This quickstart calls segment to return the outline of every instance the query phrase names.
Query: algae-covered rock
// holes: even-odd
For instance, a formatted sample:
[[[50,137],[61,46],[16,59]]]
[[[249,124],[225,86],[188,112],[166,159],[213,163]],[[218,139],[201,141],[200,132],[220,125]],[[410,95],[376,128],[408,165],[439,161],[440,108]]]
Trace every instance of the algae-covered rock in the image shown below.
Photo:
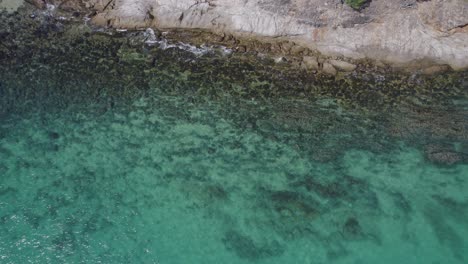
[[[146,61],[146,56],[140,52],[139,53],[136,49],[122,48],[117,51],[117,55],[120,60],[127,63],[135,63],[139,62]]]
[[[432,162],[436,164],[443,165],[453,165],[461,162],[468,161],[468,154],[461,153],[456,151],[453,146],[448,145],[444,144],[430,144],[425,147],[425,154],[427,159]]]

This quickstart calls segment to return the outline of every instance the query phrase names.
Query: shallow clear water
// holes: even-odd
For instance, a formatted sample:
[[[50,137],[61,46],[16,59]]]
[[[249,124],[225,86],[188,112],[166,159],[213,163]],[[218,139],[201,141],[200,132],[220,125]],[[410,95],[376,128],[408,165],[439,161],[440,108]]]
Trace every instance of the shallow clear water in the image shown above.
[[[395,127],[375,117],[356,110],[344,109],[331,100],[267,102],[241,102],[234,104],[223,102],[195,103],[183,96],[164,96],[160,95],[117,106],[105,110],[99,105],[77,105],[64,109],[32,109],[2,117],[0,131],[0,263],[9,263],[250,263],[466,263],[468,259],[468,164],[461,162],[451,165],[439,165],[429,161],[417,141],[429,143],[435,138],[421,133],[413,140],[394,138]],[[465,151],[466,142],[452,142]]]

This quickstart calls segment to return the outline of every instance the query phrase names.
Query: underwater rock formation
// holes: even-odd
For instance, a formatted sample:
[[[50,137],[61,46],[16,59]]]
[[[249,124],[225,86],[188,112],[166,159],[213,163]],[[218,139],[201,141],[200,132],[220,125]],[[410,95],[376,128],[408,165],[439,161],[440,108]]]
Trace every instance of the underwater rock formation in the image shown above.
[[[222,240],[223,243],[228,250],[232,251],[241,258],[250,260],[251,261],[255,261],[264,258],[272,257],[281,255],[286,250],[276,241],[265,243],[258,244],[260,243],[254,241],[249,237],[242,234],[234,230],[229,230],[224,236]]]
[[[464,161],[468,161],[468,157],[467,154],[461,153],[454,150],[452,146],[449,145],[431,144],[425,147],[425,154],[428,160],[437,164],[446,165],[453,165]]]

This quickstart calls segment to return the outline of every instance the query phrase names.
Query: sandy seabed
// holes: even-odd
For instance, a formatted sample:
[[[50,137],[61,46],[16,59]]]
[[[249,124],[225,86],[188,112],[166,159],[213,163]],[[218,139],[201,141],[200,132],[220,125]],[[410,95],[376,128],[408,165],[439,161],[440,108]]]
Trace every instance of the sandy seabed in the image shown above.
[[[73,106],[60,110],[34,109],[1,117],[0,130],[0,263],[206,263],[408,263],[466,263],[468,242],[468,164],[443,166],[430,163],[419,149],[390,137],[374,121],[334,105],[332,100],[316,101],[311,106],[318,111],[308,113],[308,120],[298,120],[273,104],[245,102],[235,107],[219,102],[198,104],[188,102],[184,96],[155,96],[103,111],[99,105]],[[347,122],[364,124],[353,132],[341,127]],[[300,107],[302,103],[290,101],[287,105]],[[373,137],[363,135],[379,135],[379,142]],[[267,108],[268,116],[260,116]],[[368,147],[379,144],[379,148]]]

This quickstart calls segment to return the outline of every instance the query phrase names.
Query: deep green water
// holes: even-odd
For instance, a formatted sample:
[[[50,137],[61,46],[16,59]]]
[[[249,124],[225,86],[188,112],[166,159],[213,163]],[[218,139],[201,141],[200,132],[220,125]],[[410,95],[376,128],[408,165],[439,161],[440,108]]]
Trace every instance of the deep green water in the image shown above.
[[[66,108],[33,108],[3,115],[0,125],[0,263],[158,263],[162,264],[213,263],[409,263],[468,263],[468,165],[463,161],[450,165],[429,161],[423,147],[434,142],[452,145],[462,160],[467,151],[466,107],[439,109],[427,124],[404,111],[373,113],[357,109],[346,109],[330,99],[310,101],[286,100],[248,101],[224,100],[195,102],[187,96],[166,96],[157,94],[107,108],[98,104],[71,105]],[[456,120],[459,130],[444,130],[434,116]],[[458,131],[458,137],[449,131]]]

